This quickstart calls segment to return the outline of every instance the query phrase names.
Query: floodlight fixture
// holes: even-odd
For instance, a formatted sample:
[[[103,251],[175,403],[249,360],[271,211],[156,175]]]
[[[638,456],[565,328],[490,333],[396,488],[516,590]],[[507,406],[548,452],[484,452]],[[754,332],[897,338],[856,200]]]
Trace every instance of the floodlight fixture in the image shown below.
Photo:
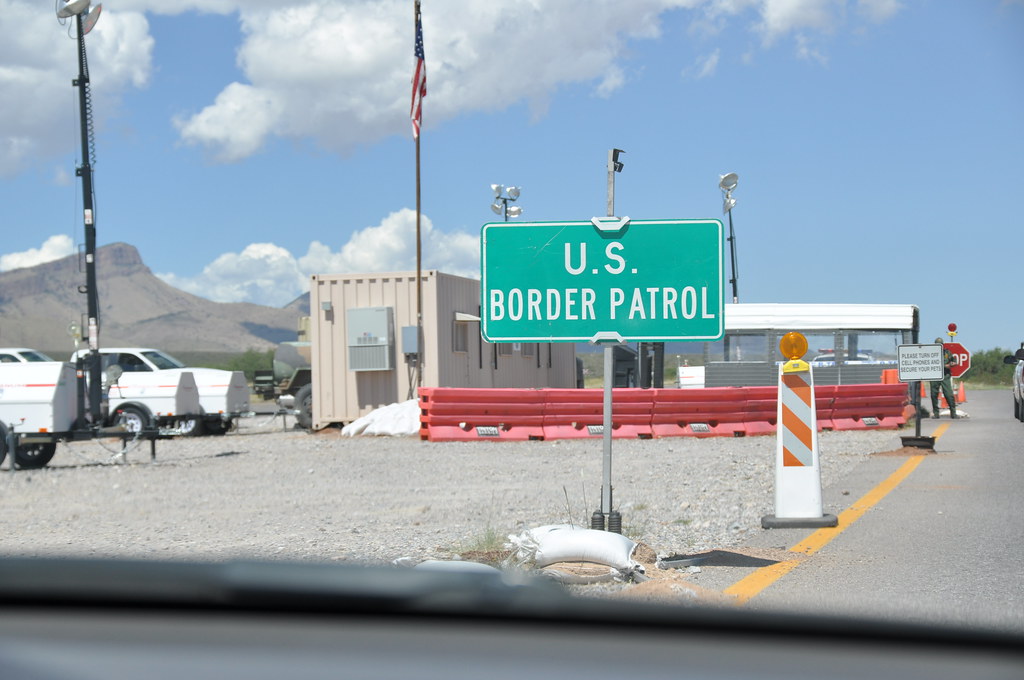
[[[618,161],[619,155],[625,153],[625,151],[618,149],[612,149],[612,168],[614,172],[621,172],[624,167],[624,163]]]
[[[729,232],[728,241],[730,250],[732,273],[731,283],[734,304],[738,302],[737,281],[738,277],[737,268],[736,242],[733,224],[732,211],[736,204],[736,199],[731,195],[738,185],[738,173],[731,172],[720,176],[719,187],[724,193],[723,206],[723,214],[729,214]]]
[[[517,200],[521,194],[521,188],[516,186],[510,186],[506,187],[500,184],[492,184],[491,187],[494,193],[495,200],[491,207],[492,211],[503,216],[506,223],[509,217],[517,217],[521,215],[523,211],[522,207],[514,206],[510,207],[509,203]]]
[[[83,35],[87,35],[93,28],[96,24],[102,11],[102,3],[90,9],[87,13],[83,15],[82,28]]]
[[[90,0],[57,0],[56,11],[58,19],[64,19],[81,14],[87,10],[90,4]]]

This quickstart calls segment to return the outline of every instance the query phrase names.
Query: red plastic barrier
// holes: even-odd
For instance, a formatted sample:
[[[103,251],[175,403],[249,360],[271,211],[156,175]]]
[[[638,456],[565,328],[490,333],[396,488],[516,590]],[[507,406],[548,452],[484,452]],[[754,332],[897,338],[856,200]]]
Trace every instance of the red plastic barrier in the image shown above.
[[[543,439],[543,414],[544,390],[524,389],[419,388],[420,414],[420,439],[435,441],[452,441],[485,439],[512,440]]]
[[[603,438],[603,389],[546,389],[543,422],[544,436],[549,439],[570,438]],[[639,388],[613,388],[612,393],[612,438],[651,438],[651,413],[653,406],[653,391]]]
[[[698,389],[654,389],[653,410],[651,417],[652,434],[657,437],[682,436],[710,437],[715,436],[746,436],[745,423],[748,416],[745,406],[744,388],[719,387]]]
[[[603,389],[510,389],[420,388],[421,439],[439,441],[559,439],[603,437]],[[736,388],[658,389],[617,388],[613,390],[613,438],[641,438],[673,436],[741,436],[775,434],[778,390],[776,386]],[[873,384],[865,385],[815,386],[815,405],[818,430],[895,429],[906,423],[907,388],[906,384]]]
[[[830,385],[816,386],[815,387],[815,402],[817,430],[820,431],[837,429],[834,422],[835,406],[835,402],[838,391],[838,386]]]
[[[747,412],[747,420],[745,424],[745,431],[748,436],[769,435],[774,435],[777,429],[777,412],[778,390],[777,386],[756,386],[743,388],[746,397],[745,408]]]
[[[906,384],[870,384],[866,385],[837,385],[832,418],[835,430],[896,429],[906,423],[904,408],[908,401],[908,389]]]

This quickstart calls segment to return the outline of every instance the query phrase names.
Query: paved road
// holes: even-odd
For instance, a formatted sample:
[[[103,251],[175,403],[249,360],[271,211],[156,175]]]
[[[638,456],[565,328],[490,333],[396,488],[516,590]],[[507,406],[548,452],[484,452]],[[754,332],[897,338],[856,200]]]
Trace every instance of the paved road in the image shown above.
[[[799,560],[799,564],[752,596],[746,607],[797,610],[1008,629],[1024,633],[1024,425],[1012,418],[1012,399],[1008,391],[970,391],[964,408],[970,418],[923,421],[922,434],[931,434],[943,427],[933,454],[926,455],[907,477],[850,526],[816,534],[826,545],[807,557],[789,550],[816,532],[806,529],[766,530],[752,537],[748,552],[762,559],[737,560],[742,566],[705,566],[693,579],[702,586],[722,591],[771,562]],[[872,455],[837,487],[823,490],[824,511],[840,514],[903,466],[914,466],[914,455]],[[776,566],[757,572],[762,577]]]

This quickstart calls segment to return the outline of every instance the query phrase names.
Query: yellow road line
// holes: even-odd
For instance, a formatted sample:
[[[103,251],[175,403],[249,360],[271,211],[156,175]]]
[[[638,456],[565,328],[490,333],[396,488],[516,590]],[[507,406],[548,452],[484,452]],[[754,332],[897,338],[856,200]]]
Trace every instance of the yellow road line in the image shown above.
[[[791,548],[790,552],[811,556],[825,546],[856,521],[894,489],[921,464],[926,456],[922,454],[911,457],[885,480],[862,497],[839,515],[837,527],[819,529]],[[744,604],[794,569],[801,560],[786,560],[758,569],[723,591],[726,594],[734,596],[738,604]],[[933,434],[937,441],[948,428],[950,424],[944,423],[937,428]]]

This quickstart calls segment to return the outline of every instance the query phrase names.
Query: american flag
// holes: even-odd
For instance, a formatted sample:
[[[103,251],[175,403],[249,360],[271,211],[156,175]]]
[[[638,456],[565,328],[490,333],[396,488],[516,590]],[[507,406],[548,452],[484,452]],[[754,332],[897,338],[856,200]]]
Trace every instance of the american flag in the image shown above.
[[[414,139],[419,137],[422,118],[422,100],[426,95],[426,72],[422,33],[421,17],[419,9],[419,2],[416,2],[416,31],[414,51],[415,61],[415,70],[413,80],[412,98],[410,114],[412,121]]]

